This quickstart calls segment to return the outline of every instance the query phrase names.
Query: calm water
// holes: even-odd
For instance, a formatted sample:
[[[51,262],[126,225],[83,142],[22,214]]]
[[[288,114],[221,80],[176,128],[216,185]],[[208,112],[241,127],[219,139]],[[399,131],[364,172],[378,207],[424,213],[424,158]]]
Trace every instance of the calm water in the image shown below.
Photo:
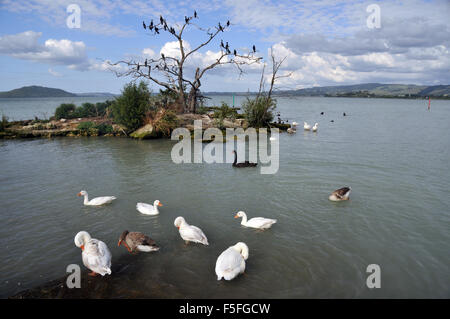
[[[21,120],[34,119],[35,116],[41,119],[47,119],[53,115],[56,108],[62,103],[72,103],[78,106],[86,102],[95,103],[104,101],[108,99],[114,99],[110,97],[53,97],[51,98],[0,98],[0,115],[6,115],[10,121],[15,120]]]
[[[260,175],[258,169],[232,169],[230,164],[173,164],[169,155],[174,142],[169,140],[137,141],[124,138],[72,138],[21,140],[0,140],[0,203],[1,207],[0,296],[5,297],[65,275],[66,265],[76,263],[82,267],[81,252],[73,243],[73,237],[79,230],[86,230],[95,238],[105,241],[112,252],[113,274],[118,289],[144,293],[157,283],[168,296],[195,298],[381,298],[450,298],[450,196],[450,101],[432,101],[432,111],[426,111],[426,101],[384,99],[309,98],[279,98],[279,109],[284,117],[299,122],[319,123],[319,131],[315,133],[299,131],[294,135],[280,134],[280,169],[276,175]],[[246,242],[250,250],[246,274],[230,282],[217,281],[214,271],[215,262],[221,251],[239,241]],[[146,232],[161,246],[160,252],[130,256],[123,246],[117,247],[118,236],[124,229]],[[172,223],[177,216],[184,216],[188,222],[203,229],[211,246],[185,245]],[[265,232],[244,228],[232,217],[237,210],[245,210],[250,217],[259,216],[278,218],[278,223]],[[91,196],[114,195],[118,198],[112,205],[99,208],[85,207],[75,194],[85,188]],[[135,210],[137,201],[152,202],[158,198],[164,205],[159,216],[144,216]],[[366,287],[366,266],[377,263],[381,268],[381,288],[372,290]],[[353,190],[350,202],[334,203],[327,200],[330,191],[349,184]],[[231,101],[231,97],[216,97],[214,101]]]

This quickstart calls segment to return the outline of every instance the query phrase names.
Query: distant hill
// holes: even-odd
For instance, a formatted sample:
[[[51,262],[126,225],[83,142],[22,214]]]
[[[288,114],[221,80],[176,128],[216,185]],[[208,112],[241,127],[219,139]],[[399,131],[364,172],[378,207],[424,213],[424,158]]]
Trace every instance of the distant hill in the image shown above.
[[[419,85],[403,84],[391,84],[369,83],[362,84],[339,86],[329,86],[308,88],[296,90],[280,91],[276,94],[283,95],[310,96],[350,96],[373,97],[424,97],[428,96],[435,97],[450,97],[450,85],[423,86]]]
[[[104,96],[113,97],[116,95],[109,93],[85,93],[77,94],[68,92],[61,89],[51,88],[39,86],[26,86],[21,88],[12,90],[10,91],[0,92],[0,98],[29,98],[52,97],[75,97],[79,96],[88,97],[99,97]]]

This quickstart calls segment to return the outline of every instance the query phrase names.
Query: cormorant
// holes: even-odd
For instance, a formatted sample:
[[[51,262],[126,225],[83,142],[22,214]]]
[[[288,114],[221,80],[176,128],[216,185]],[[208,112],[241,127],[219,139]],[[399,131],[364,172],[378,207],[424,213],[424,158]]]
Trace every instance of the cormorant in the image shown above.
[[[160,15],[160,22],[162,26],[164,22],[164,21],[163,17]]]
[[[147,66],[147,59],[146,59],[144,64],[145,66],[146,68]]]
[[[159,34],[159,30],[155,25],[155,29],[154,27],[156,33]]]
[[[143,22],[143,28],[146,29],[146,25],[144,21]]]
[[[139,62],[137,65],[137,71],[139,71],[140,67]]]
[[[322,115],[324,115],[324,112],[319,113]]]
[[[237,55],[237,51],[234,49],[233,54],[236,55]]]
[[[165,57],[163,53],[161,53],[161,56],[164,61],[165,59]]]
[[[253,46],[253,52],[255,53],[256,52],[256,48],[254,44]]]
[[[344,111],[343,116],[346,116],[346,113]]]
[[[230,26],[230,21],[228,19],[226,26],[227,24],[227,27]]]
[[[198,12],[194,11],[194,18],[197,18],[197,13]]]

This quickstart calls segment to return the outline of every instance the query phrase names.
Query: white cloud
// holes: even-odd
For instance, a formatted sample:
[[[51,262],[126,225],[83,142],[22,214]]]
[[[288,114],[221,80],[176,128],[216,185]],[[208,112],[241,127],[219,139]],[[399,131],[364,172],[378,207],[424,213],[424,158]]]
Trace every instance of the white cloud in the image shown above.
[[[48,71],[50,74],[56,77],[61,77],[62,75],[62,74],[58,72],[53,70],[50,68],[49,67]]]

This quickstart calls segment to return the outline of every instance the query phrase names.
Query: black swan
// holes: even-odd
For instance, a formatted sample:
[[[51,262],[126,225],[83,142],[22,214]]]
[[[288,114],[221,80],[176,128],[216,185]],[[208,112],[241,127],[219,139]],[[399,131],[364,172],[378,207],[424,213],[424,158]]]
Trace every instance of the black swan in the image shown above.
[[[233,154],[234,152],[234,161],[232,166],[235,167],[253,167],[257,166],[257,163],[252,163],[248,161],[243,162],[239,163],[237,163],[237,155],[236,151],[232,151]]]

